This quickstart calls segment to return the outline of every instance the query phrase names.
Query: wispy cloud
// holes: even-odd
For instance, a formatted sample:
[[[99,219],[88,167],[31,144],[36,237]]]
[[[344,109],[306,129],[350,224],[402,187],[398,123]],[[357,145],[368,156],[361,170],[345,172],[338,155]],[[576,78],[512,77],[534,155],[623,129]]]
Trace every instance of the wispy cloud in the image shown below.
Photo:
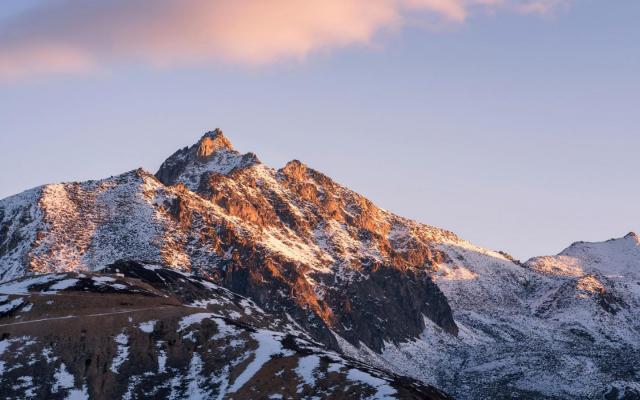
[[[516,5],[515,9],[521,13],[532,14],[547,15],[552,13],[560,9],[565,9],[569,6],[570,0],[534,0],[530,1],[521,2]]]
[[[224,63],[258,65],[293,59],[301,59],[314,51],[370,43],[382,32],[400,29],[411,14],[427,15],[454,24],[462,23],[477,10],[501,10],[545,15],[565,4],[567,0],[290,0],[87,0],[51,0],[22,13],[0,21],[0,79],[17,79],[41,74],[71,73],[126,63],[138,63],[165,66]]]

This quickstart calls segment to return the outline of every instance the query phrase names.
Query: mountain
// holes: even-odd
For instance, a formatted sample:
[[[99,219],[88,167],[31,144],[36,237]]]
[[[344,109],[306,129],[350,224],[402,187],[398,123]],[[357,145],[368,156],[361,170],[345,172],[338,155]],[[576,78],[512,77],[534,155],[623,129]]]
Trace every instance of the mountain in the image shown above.
[[[432,247],[434,239],[457,240],[453,234],[406,220],[375,207],[371,202],[294,160],[278,171],[259,162],[255,155],[237,153],[220,131],[206,133],[196,145],[180,150],[165,161],[155,176],[139,170],[104,180],[81,183],[48,185],[2,201],[0,216],[2,279],[10,279],[28,273],[92,270],[120,259],[146,260],[164,264],[208,278],[255,300],[267,310],[289,313],[308,331],[328,345],[338,346],[333,331],[355,344],[361,341],[372,349],[380,350],[385,340],[398,342],[420,334],[424,328],[423,314],[450,333],[457,334],[457,328],[447,301],[424,268],[446,255]]]
[[[239,153],[219,129],[205,134],[195,145],[178,150],[163,163],[155,176],[140,169],[99,181],[46,185],[0,201],[0,279],[5,281],[35,274],[94,273],[121,259],[162,265],[213,283],[252,300],[266,312],[284,321],[295,321],[295,326],[320,347],[392,374],[410,377],[440,388],[458,398],[634,398],[639,395],[640,329],[638,307],[640,300],[640,245],[635,234],[602,243],[576,243],[555,257],[538,257],[521,264],[506,254],[478,247],[451,232],[399,217],[296,160],[277,170],[264,165],[254,153]]]

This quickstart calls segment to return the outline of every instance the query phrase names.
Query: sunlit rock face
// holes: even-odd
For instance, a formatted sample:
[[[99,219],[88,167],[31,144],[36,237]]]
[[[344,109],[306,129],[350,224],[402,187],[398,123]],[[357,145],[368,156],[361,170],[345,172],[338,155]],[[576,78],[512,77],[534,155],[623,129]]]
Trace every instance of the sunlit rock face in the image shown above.
[[[234,170],[259,163],[257,158],[253,153],[241,154],[234,150],[232,145],[219,128],[206,133],[196,144],[177,151],[162,164],[156,176],[163,184],[171,185],[182,183],[192,190],[198,189],[201,179],[211,173],[227,174]]]
[[[605,393],[632,396],[639,373],[631,367],[640,363],[640,247],[637,234],[601,243],[576,243],[556,256],[536,257],[523,264],[504,253],[475,246],[450,232],[399,217],[295,159],[278,170],[262,164],[255,154],[237,152],[219,129],[205,134],[195,145],[178,150],[165,161],[155,175],[139,170],[98,181],[43,186],[0,201],[0,279],[6,280],[32,273],[91,271],[120,259],[153,262],[207,279],[250,298],[268,312],[293,322],[313,339],[360,360],[443,388],[458,398],[600,398]]]
[[[216,129],[215,131],[207,132],[200,140],[197,145],[197,156],[199,161],[204,162],[208,161],[209,157],[219,150],[233,150],[233,147],[230,141],[225,137],[220,129]]]

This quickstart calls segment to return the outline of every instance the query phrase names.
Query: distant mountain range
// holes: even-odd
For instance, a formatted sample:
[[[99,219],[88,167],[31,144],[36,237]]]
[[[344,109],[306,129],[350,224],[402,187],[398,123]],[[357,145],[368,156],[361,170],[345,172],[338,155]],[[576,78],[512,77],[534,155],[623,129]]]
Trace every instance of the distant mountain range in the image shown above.
[[[277,170],[264,165],[254,153],[239,154],[219,129],[167,158],[155,175],[139,169],[99,181],[44,185],[0,201],[0,357],[0,394],[7,398],[83,398],[418,398],[501,399],[640,399],[640,239],[635,233],[600,243],[575,243],[556,256],[538,257],[522,263],[505,254],[475,246],[451,232],[399,217],[296,160]]]

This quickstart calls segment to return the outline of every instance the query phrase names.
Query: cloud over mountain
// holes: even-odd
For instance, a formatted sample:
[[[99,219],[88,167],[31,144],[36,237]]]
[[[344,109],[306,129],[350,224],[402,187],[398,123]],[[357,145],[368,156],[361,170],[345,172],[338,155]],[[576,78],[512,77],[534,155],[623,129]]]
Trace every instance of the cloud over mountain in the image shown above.
[[[539,14],[548,13],[565,4],[567,0],[326,0],[318,1],[272,0],[217,1],[201,0],[136,0],[88,1],[52,0],[0,22],[0,79],[15,79],[35,75],[84,71],[121,64],[136,63],[165,67],[185,65],[205,65],[219,63],[249,65],[261,65],[287,60],[299,60],[316,51],[370,43],[381,33],[401,29],[409,19],[434,18],[449,23],[463,23],[471,14],[498,10]]]

